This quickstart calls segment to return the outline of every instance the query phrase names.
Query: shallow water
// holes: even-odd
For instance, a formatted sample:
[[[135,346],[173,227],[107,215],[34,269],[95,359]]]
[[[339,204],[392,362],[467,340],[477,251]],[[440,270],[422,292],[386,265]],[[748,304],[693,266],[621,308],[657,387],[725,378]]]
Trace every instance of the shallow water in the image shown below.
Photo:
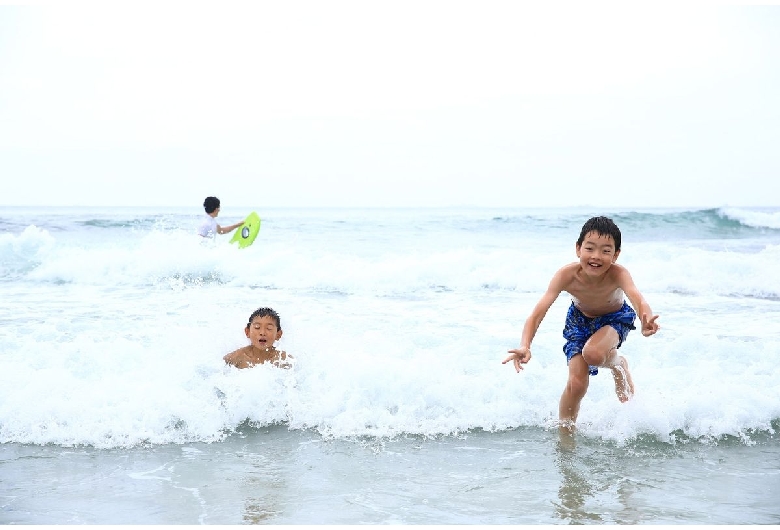
[[[325,439],[309,431],[291,431],[283,427],[246,428],[221,442],[111,449],[44,447],[0,444],[0,521],[6,524],[557,524],[780,524],[780,443],[776,437],[759,436],[748,446],[741,441],[724,439],[707,444],[689,441],[670,444],[646,438],[622,445],[580,437],[563,443],[555,431],[527,427],[499,433],[478,432],[427,439],[413,436],[382,440],[358,439]]]

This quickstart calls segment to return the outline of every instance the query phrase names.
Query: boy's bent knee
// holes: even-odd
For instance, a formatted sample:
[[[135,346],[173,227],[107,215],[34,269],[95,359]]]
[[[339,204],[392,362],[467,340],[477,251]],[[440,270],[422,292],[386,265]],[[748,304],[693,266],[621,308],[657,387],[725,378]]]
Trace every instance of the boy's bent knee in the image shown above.
[[[595,347],[590,347],[587,345],[583,348],[582,355],[583,360],[589,365],[594,366],[603,366],[606,361],[609,351],[606,352]]]

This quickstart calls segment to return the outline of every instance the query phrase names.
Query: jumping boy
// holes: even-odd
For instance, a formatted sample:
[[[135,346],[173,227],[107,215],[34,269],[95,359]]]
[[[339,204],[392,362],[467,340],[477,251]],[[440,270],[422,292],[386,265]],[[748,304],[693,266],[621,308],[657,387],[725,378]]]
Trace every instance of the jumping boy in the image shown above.
[[[235,224],[224,227],[217,224],[216,218],[219,214],[220,208],[220,200],[216,197],[209,197],[205,199],[203,204],[206,214],[198,228],[198,234],[203,237],[207,237],[211,238],[216,237],[216,234],[224,234],[230,232],[243,224],[243,221]]]
[[[265,306],[254,311],[250,316],[245,329],[245,333],[251,344],[241,348],[224,356],[224,362],[240,369],[253,367],[258,364],[262,364],[268,361],[281,368],[288,368],[292,365],[287,360],[293,358],[282,351],[278,351],[275,347],[275,342],[282,337],[282,331],[279,314],[272,309]]]
[[[546,291],[536,305],[524,325],[519,349],[507,350],[511,354],[501,364],[512,361],[518,373],[531,358],[531,343],[544,317],[561,292],[565,291],[571,295],[572,302],[567,315],[563,335],[567,341],[563,348],[569,366],[569,377],[559,403],[560,427],[562,431],[573,432],[581,402],[589,386],[589,375],[597,375],[599,366],[611,369],[618,398],[622,403],[628,401],[634,394],[634,386],[626,359],[616,353],[630,330],[635,329],[634,322],[637,312],[641,317],[641,331],[644,336],[654,335],[660,328],[649,305],[636,286],[627,269],[615,263],[621,251],[621,232],[611,219],[601,216],[589,219],[583,226],[575,248],[579,261],[564,266],[555,273]],[[634,310],[625,302],[624,295],[628,298]]]

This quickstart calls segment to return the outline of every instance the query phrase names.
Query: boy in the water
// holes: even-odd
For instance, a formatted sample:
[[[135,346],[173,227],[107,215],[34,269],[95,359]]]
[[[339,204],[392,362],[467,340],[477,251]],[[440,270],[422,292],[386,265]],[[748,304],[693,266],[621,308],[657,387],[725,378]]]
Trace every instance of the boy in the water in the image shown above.
[[[203,205],[206,213],[196,232],[202,237],[207,238],[214,238],[218,234],[224,234],[228,233],[242,225],[243,221],[224,227],[217,223],[216,218],[220,212],[220,200],[216,197],[210,196],[205,199]]]
[[[250,316],[245,329],[245,333],[251,344],[224,356],[224,360],[227,364],[242,369],[269,362],[278,367],[287,368],[291,366],[288,360],[293,358],[282,351],[275,350],[275,342],[282,337],[282,330],[279,315],[272,309],[265,306],[254,311]]]
[[[637,312],[641,318],[641,331],[644,336],[654,335],[660,328],[649,305],[635,284],[627,269],[615,263],[621,251],[621,232],[613,221],[606,217],[593,217],[585,223],[576,244],[576,254],[579,260],[563,267],[555,273],[546,291],[534,308],[524,325],[520,347],[508,351],[510,355],[501,364],[512,361],[518,373],[531,358],[531,343],[544,317],[561,292],[568,292],[572,298],[563,333],[566,343],[563,348],[568,361],[569,377],[559,403],[560,429],[572,431],[577,418],[581,402],[588,388],[590,375],[597,375],[599,366],[611,369],[614,378],[616,394],[621,402],[627,402],[634,394],[634,386],[626,359],[616,353],[630,330],[635,329],[634,322]],[[624,295],[628,298],[634,310],[625,302]]]

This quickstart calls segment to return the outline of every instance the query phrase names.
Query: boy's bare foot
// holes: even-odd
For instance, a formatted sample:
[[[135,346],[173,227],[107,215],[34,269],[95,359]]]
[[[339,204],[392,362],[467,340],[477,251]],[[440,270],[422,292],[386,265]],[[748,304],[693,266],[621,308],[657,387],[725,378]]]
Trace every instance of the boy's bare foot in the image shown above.
[[[576,444],[575,437],[572,426],[571,430],[559,427],[559,441],[558,446],[559,450],[570,452],[576,448]]]
[[[629,401],[633,396],[635,392],[635,388],[633,382],[626,359],[621,356],[620,358],[619,365],[612,368],[612,371],[615,384],[615,389],[618,399],[623,403]]]
[[[572,437],[576,430],[575,423],[573,420],[559,420],[558,425],[559,430],[559,434],[561,438],[568,437]]]

